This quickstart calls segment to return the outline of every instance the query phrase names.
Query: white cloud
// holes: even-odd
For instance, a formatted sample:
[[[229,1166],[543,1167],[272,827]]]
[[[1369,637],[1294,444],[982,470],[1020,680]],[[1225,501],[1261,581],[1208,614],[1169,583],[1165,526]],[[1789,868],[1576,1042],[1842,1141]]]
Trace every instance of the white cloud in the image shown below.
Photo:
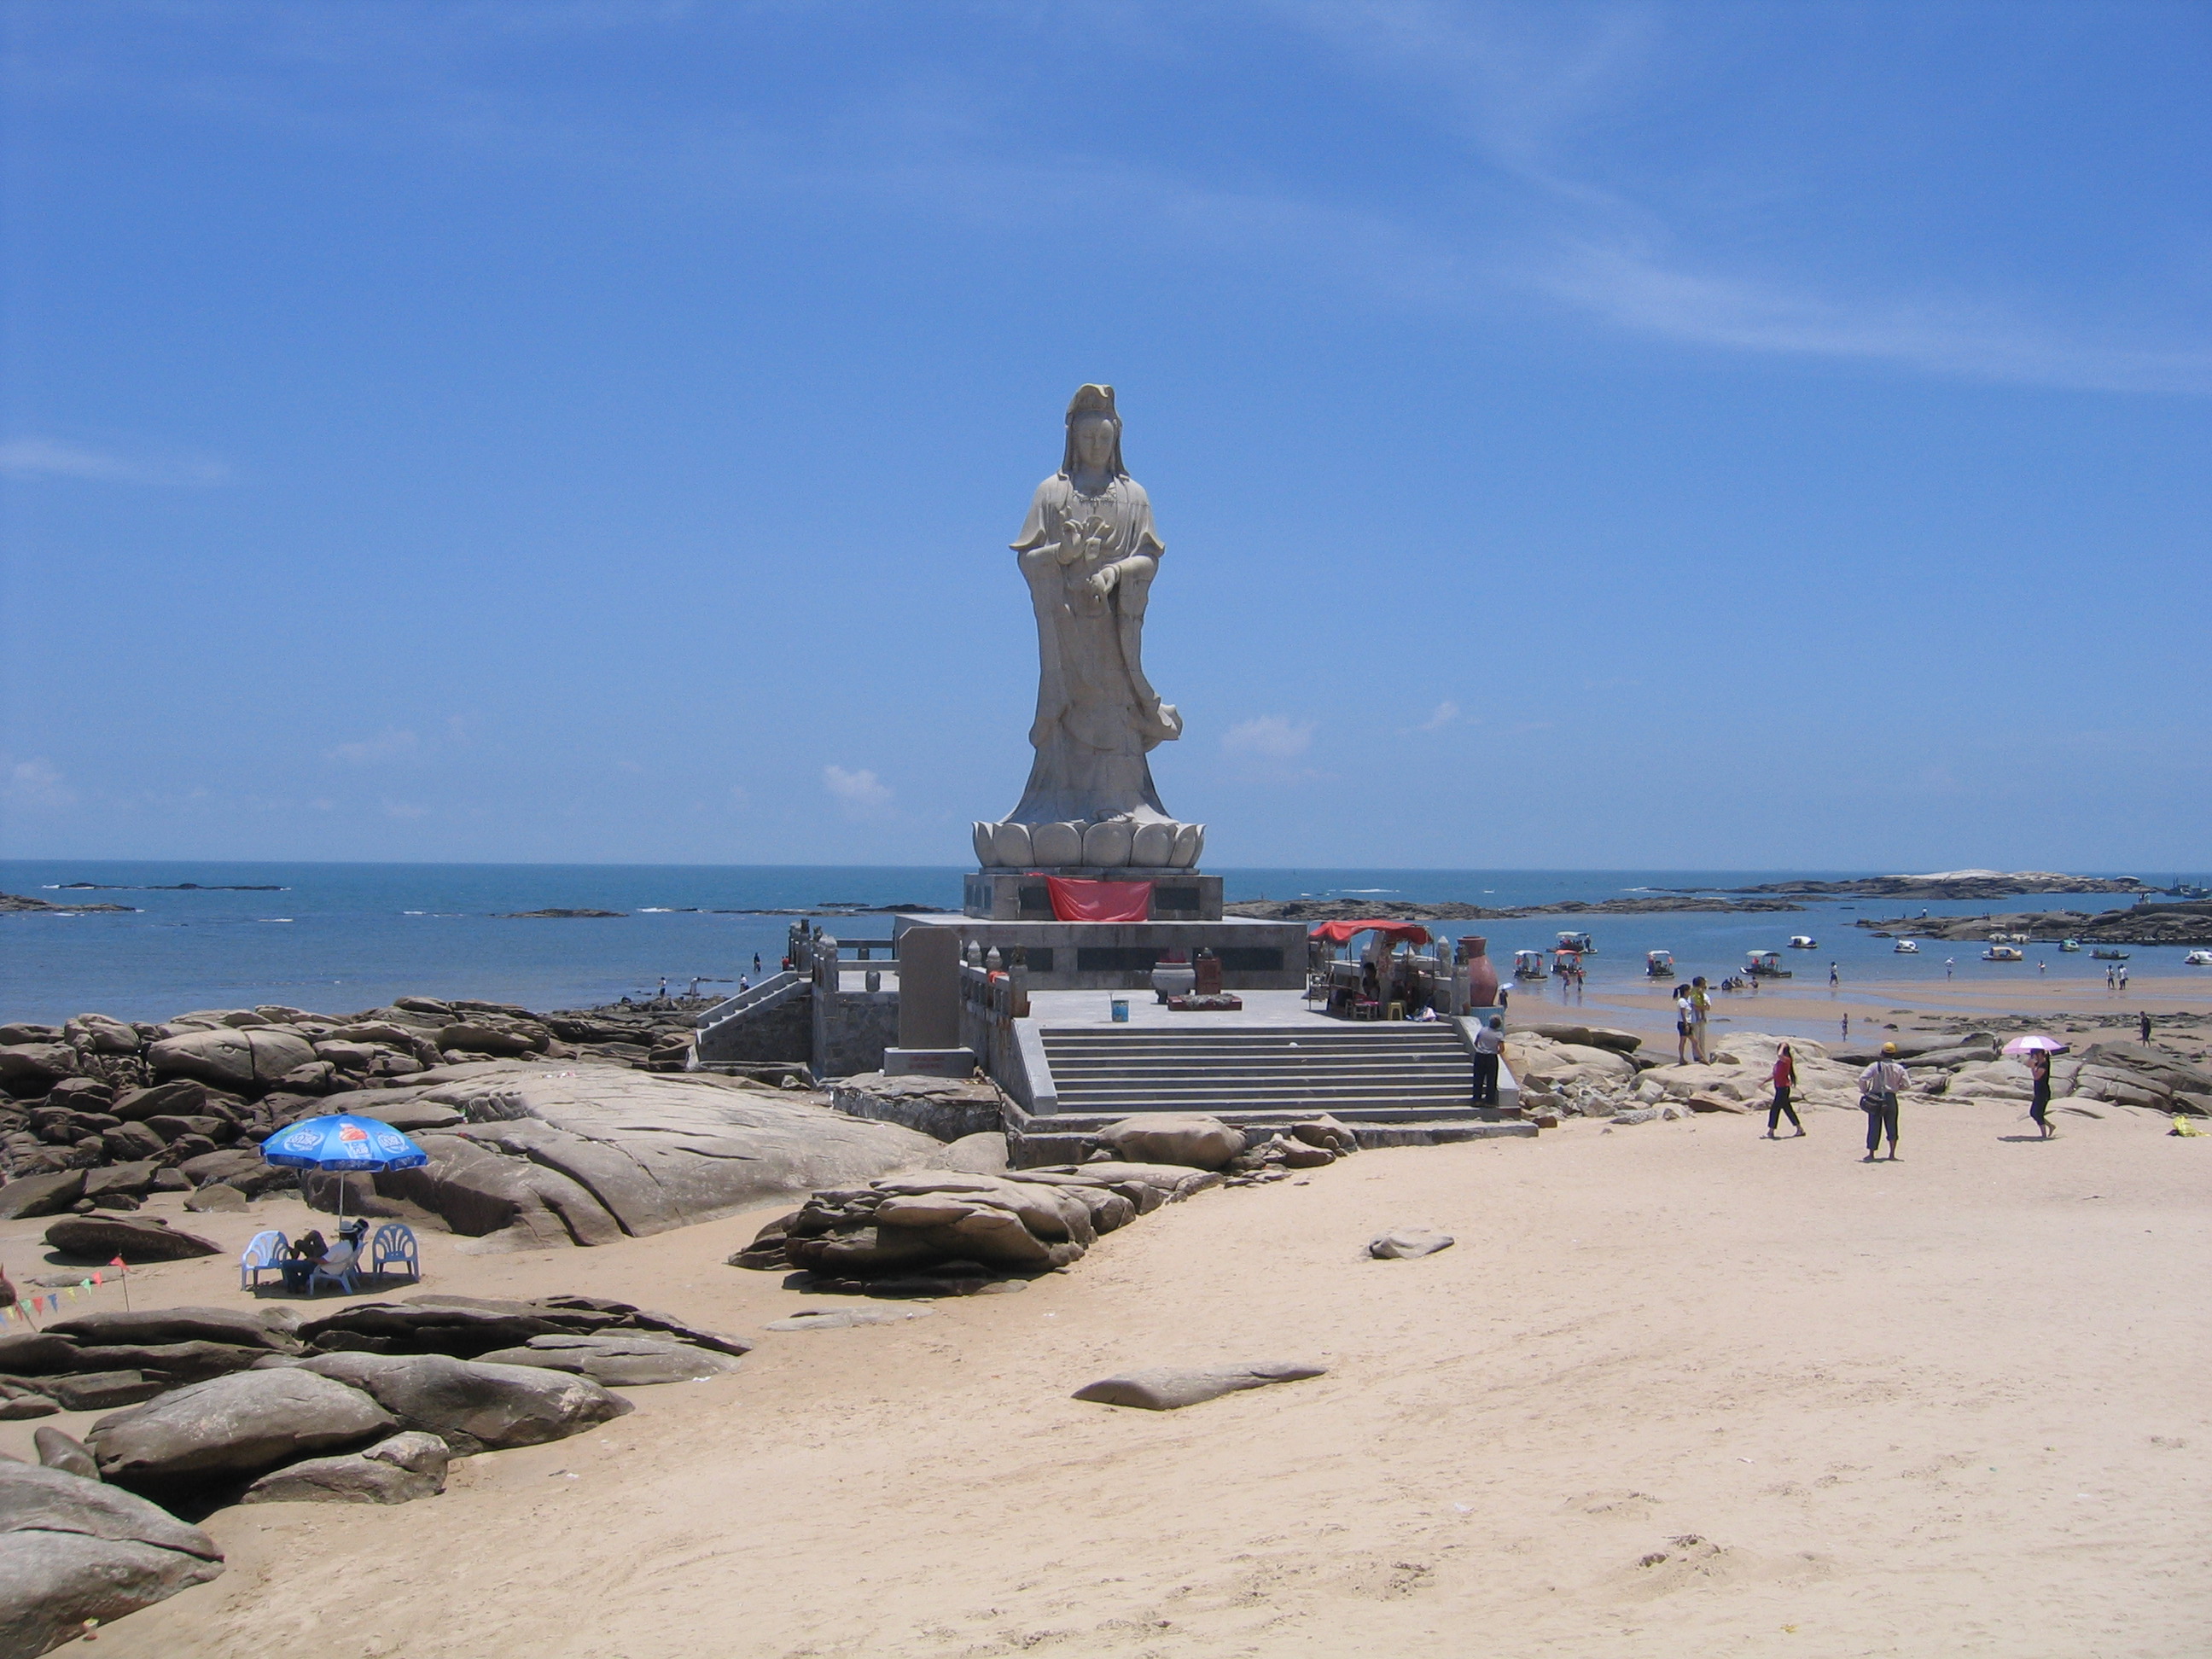
[[[1223,745],[1230,752],[1258,756],[1273,759],[1291,759],[1307,751],[1316,724],[1312,721],[1295,722],[1281,715],[1267,715],[1246,720],[1231,726],[1224,736]]]
[[[398,759],[414,754],[419,746],[415,732],[388,727],[374,738],[358,742],[338,744],[325,751],[325,759],[357,765],[373,764]]]
[[[882,783],[873,771],[867,769],[849,770],[832,763],[823,768],[823,786],[830,794],[839,800],[849,815],[859,816],[884,808],[892,799],[893,790]]]
[[[58,769],[44,758],[33,758],[12,765],[8,773],[3,793],[8,800],[17,806],[52,810],[75,805],[78,797],[68,787]]]
[[[1462,718],[1462,712],[1456,702],[1448,699],[1437,702],[1428,720],[1412,729],[1423,732],[1435,732],[1457,722]]]
[[[28,435],[0,441],[0,474],[23,480],[48,477],[146,485],[207,486],[223,483],[229,476],[228,466],[207,458],[125,458],[58,440]]]

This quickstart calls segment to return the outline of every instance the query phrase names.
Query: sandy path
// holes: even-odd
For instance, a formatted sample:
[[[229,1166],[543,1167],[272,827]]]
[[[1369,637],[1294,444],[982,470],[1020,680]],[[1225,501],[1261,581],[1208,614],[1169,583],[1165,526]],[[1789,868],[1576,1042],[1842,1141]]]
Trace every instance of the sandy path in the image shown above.
[[[2198,1654],[2212,1608],[2205,1570],[2207,1184],[2212,1142],[2166,1137],[2161,1120],[2119,1109],[2032,1145],[2014,1107],[1982,1103],[1909,1109],[1903,1163],[1857,1164],[1856,1113],[1814,1113],[1807,1140],[1764,1142],[1763,1119],[1715,1118],[1613,1130],[1581,1122],[1534,1141],[1365,1154],[1297,1184],[1208,1194],[1114,1235],[1073,1272],[1014,1296],[947,1302],[911,1324],[839,1333],[758,1333],[801,1298],[720,1261],[750,1229],[735,1220],[601,1250],[482,1259],[429,1239],[433,1285],[485,1293],[572,1289],[631,1297],[760,1338],[743,1372],[713,1382],[635,1390],[636,1413],[577,1441],[470,1462],[443,1498],[392,1510],[295,1505],[226,1510],[213,1522],[232,1571],[104,1634],[106,1659],[398,1659],[985,1655],[1036,1650],[1087,1655]],[[1128,1363],[1318,1356],[1328,1376],[1158,1417],[1074,1403],[1072,1388]],[[1422,1262],[1372,1263],[1359,1246],[1382,1225],[1441,1224],[1461,1246]],[[140,1281],[165,1299],[236,1299],[234,1269],[178,1263]],[[27,1451],[29,1425],[8,1424],[0,1449]]]

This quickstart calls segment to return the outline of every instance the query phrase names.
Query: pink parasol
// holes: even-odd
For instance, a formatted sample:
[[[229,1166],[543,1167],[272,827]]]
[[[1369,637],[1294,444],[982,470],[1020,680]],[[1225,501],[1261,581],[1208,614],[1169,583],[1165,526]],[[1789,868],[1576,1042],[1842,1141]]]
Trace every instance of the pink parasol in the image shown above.
[[[2003,1045],[2002,1052],[2007,1054],[2021,1054],[2038,1051],[2053,1054],[2067,1052],[2069,1045],[2050,1036],[2040,1034],[2031,1034],[2013,1039]]]

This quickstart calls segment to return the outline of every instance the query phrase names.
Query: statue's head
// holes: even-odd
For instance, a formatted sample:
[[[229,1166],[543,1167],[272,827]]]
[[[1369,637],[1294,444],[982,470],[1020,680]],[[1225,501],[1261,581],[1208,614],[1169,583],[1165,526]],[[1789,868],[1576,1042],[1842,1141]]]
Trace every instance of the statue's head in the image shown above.
[[[1066,415],[1067,433],[1061,472],[1071,475],[1079,470],[1105,471],[1109,477],[1127,477],[1121,446],[1121,427],[1112,386],[1085,385],[1073,397]]]

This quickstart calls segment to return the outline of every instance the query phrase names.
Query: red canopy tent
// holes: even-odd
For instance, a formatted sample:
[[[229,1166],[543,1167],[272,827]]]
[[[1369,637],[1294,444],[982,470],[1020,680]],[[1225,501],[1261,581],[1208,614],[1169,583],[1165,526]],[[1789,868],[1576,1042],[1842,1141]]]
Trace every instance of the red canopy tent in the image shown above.
[[[1360,933],[1370,930],[1379,932],[1394,943],[1402,940],[1417,945],[1429,943],[1431,936],[1425,927],[1414,923],[1388,920],[1341,920],[1322,923],[1311,929],[1310,936],[1325,939],[1334,944],[1344,944]]]

